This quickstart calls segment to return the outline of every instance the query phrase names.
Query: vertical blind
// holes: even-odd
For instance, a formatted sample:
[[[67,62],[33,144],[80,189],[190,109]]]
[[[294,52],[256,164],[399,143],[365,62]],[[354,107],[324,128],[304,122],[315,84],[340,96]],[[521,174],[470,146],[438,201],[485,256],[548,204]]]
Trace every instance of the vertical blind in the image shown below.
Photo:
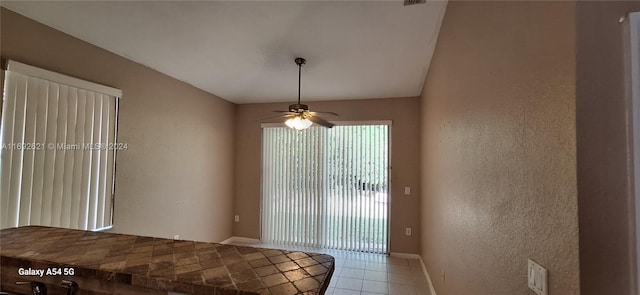
[[[1,228],[29,225],[41,225],[90,230],[112,226],[112,209],[113,181],[115,162],[117,106],[122,91],[11,61],[5,75],[1,132],[2,149],[0,153]]]
[[[266,243],[329,248],[334,249],[381,253],[386,253],[388,248],[389,160],[389,124],[377,125],[337,126],[330,128],[311,128],[299,131],[284,127],[263,128],[262,214],[262,240]]]

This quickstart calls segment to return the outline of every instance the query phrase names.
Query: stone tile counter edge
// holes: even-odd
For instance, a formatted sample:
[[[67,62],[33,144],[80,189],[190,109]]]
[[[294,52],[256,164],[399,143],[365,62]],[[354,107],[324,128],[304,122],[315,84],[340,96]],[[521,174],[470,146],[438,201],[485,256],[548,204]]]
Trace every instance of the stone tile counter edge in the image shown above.
[[[36,226],[0,229],[1,290],[16,292],[15,280],[32,281],[46,280],[48,285],[64,279],[79,280],[80,290],[96,289],[94,294],[135,294],[164,294],[171,292],[190,294],[232,294],[236,295],[265,294],[283,295],[288,294],[325,294],[335,267],[335,259],[329,255],[313,253],[248,247],[149,237]],[[54,273],[42,277],[17,275],[19,269],[46,270],[54,269]],[[150,293],[152,289],[164,293]]]

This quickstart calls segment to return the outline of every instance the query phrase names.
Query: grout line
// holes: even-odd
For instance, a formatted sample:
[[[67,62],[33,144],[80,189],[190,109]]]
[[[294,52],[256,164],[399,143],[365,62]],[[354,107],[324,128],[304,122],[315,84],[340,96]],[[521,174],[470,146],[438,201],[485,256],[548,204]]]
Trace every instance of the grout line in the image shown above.
[[[292,251],[298,251],[322,253],[334,256],[336,260],[335,266],[336,270],[341,269],[341,271],[335,273],[331,281],[334,285],[328,287],[334,290],[339,289],[343,289],[358,292],[357,290],[341,288],[337,287],[337,281],[341,279],[358,280],[362,285],[365,281],[372,281],[387,284],[387,292],[389,292],[392,284],[400,285],[410,287],[415,289],[417,287],[411,274],[391,272],[389,268],[404,268],[405,266],[411,269],[412,265],[396,264],[390,263],[384,259],[371,259],[368,255],[380,255],[385,256],[384,254],[364,253],[353,254],[351,251],[326,249],[309,247],[301,247],[255,243],[247,246],[266,248],[271,248]],[[386,273],[387,281],[369,280],[362,278],[343,277],[341,272],[346,268],[352,269],[345,263],[349,260],[365,264],[365,268],[352,268],[363,272],[369,271]],[[421,256],[417,254],[397,253],[390,253],[390,255],[385,257],[392,258],[410,260],[415,260],[419,261],[423,271],[423,275],[427,282],[431,295],[436,295],[431,279],[427,271],[426,266]],[[389,277],[391,274],[410,278],[412,283],[408,284],[404,283],[390,282]],[[383,270],[377,267],[373,269],[367,267],[368,264],[379,266],[385,265]],[[238,242],[238,240],[244,240],[243,238],[233,237],[227,240],[234,242]],[[366,292],[362,291],[363,285],[359,292]],[[252,240],[244,238],[248,241]]]

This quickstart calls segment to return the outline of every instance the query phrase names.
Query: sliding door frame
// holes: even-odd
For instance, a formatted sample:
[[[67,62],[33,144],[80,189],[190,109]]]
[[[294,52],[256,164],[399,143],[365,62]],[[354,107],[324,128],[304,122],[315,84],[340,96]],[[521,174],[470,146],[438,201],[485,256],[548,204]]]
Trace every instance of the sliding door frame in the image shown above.
[[[337,126],[356,126],[379,125],[387,125],[387,185],[387,200],[386,225],[386,255],[390,254],[391,222],[391,213],[393,206],[393,202],[392,163],[392,156],[393,120],[368,120],[364,121],[330,121]],[[264,132],[261,132],[261,136],[260,145],[261,149],[260,162],[260,205],[260,227],[259,239],[263,241],[263,206],[264,186],[262,182],[263,181],[264,167]],[[283,123],[261,123],[261,130],[265,128],[282,127],[288,127]],[[325,128],[323,127],[313,126],[310,128]]]
[[[629,14],[629,25],[628,29],[629,37],[627,47],[629,51],[628,55],[631,99],[630,103],[631,129],[631,141],[632,167],[633,175],[632,184],[635,197],[635,224],[636,278],[636,285],[637,291],[640,295],[640,12],[633,12]]]

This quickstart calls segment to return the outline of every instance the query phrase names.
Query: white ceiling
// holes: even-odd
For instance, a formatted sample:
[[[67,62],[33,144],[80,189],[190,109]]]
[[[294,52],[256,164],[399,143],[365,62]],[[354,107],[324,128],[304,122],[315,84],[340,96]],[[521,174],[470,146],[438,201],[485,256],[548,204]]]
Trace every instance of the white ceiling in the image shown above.
[[[295,101],[297,94],[297,67],[293,59],[300,55],[308,60],[302,71],[302,100],[332,100],[419,96],[422,87],[446,5],[445,1],[433,1],[420,5],[403,6],[402,1],[200,1],[193,2],[175,1],[106,1],[86,2],[76,1],[64,2],[3,1],[2,6],[88,42],[183,81],[235,103]]]

